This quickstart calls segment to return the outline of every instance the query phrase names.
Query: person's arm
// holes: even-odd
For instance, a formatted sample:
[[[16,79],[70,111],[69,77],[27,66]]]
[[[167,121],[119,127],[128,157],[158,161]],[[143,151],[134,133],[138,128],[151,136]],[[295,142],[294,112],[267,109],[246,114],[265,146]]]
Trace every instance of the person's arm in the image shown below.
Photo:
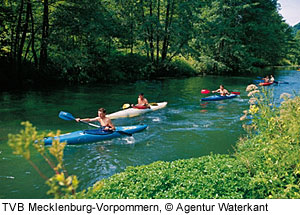
[[[115,130],[115,127],[112,122],[110,118],[109,120],[108,118],[107,123],[110,128],[106,127],[105,126],[104,130]]]
[[[148,101],[145,97],[144,101],[145,99],[145,104],[146,106],[149,105]]]
[[[85,122],[89,122],[98,121],[98,117],[94,117],[96,118],[86,118],[84,119],[78,118],[74,119],[78,122],[81,121]]]
[[[229,90],[225,90],[225,94],[228,95],[229,95],[231,94],[227,91]]]
[[[220,92],[220,89],[217,90],[213,91],[211,92],[213,93]]]

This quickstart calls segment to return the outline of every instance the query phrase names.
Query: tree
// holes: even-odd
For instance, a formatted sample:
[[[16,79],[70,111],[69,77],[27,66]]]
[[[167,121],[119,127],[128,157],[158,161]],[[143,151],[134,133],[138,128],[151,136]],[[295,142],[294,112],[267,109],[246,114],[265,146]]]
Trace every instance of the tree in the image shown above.
[[[43,14],[42,33],[41,43],[40,56],[40,64],[39,66],[40,72],[44,71],[47,65],[48,57],[48,46],[49,28],[49,4],[48,0],[44,0],[43,3]]]
[[[194,48],[200,52],[193,55],[211,67],[206,67],[207,70],[231,73],[241,73],[245,71],[251,71],[253,67],[263,67],[273,65],[277,65],[286,53],[288,26],[282,22],[282,18],[277,11],[277,1],[273,0],[246,0],[233,0],[229,1],[223,0],[218,1],[212,0],[208,0],[199,15],[199,20],[203,20],[197,26],[198,36],[194,42]]]

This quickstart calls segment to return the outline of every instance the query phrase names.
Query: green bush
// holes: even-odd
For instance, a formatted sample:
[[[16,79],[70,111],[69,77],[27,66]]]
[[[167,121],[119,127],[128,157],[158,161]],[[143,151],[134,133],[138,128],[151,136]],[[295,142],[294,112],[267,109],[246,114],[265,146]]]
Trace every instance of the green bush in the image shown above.
[[[179,160],[171,162],[165,162],[159,161],[145,166],[129,167],[123,172],[115,175],[107,179],[102,180],[103,186],[98,190],[89,195],[85,198],[141,198],[145,199],[154,198],[186,198],[190,199],[199,198],[242,198],[247,188],[248,182],[250,179],[246,168],[233,158],[228,155],[210,155],[202,157],[185,160]]]
[[[252,121],[251,127],[252,129],[250,137],[237,143],[236,158],[247,167],[252,177],[249,186],[249,190],[245,198],[300,198],[300,147],[299,143],[300,137],[300,98],[289,99],[287,94],[282,96],[284,100],[279,107],[273,104],[269,91],[254,97],[256,97],[257,104],[251,105],[250,110]]]
[[[155,76],[159,77],[164,76],[171,77],[194,76],[198,73],[197,72],[193,65],[189,62],[183,58],[175,58],[174,60],[169,63],[165,64],[160,64],[160,69],[158,69],[154,75]]]

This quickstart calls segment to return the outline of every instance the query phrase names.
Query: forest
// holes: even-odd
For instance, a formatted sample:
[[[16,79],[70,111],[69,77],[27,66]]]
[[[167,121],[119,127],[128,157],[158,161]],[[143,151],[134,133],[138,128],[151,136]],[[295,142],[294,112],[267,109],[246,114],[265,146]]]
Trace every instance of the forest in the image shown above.
[[[233,75],[243,75],[256,72],[265,67],[283,65],[300,65],[300,31],[286,24],[278,11],[281,7],[276,0],[122,0],[1,0],[0,15],[0,64],[1,68],[0,81],[1,86],[11,86],[54,85],[59,83],[76,84],[96,83],[100,81],[111,82],[133,81],[143,79],[154,79],[160,77],[174,77],[204,74]]]

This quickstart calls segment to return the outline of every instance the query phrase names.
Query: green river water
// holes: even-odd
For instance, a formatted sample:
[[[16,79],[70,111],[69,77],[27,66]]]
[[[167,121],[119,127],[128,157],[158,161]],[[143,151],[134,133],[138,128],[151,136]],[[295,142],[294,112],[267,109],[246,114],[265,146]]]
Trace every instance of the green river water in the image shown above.
[[[119,111],[124,103],[135,103],[140,92],[144,93],[149,102],[155,102],[168,101],[168,106],[163,109],[133,118],[120,119],[112,120],[115,125],[125,125],[146,124],[150,126],[145,130],[130,137],[126,136],[117,139],[76,146],[67,146],[64,153],[64,162],[69,174],[76,174],[80,181],[80,190],[93,185],[97,181],[122,171],[129,166],[145,165],[157,161],[170,161],[202,156],[212,153],[227,153],[234,152],[233,148],[239,137],[245,134],[242,128],[242,122],[238,121],[242,115],[242,111],[248,108],[248,100],[245,88],[255,77],[219,77],[209,76],[178,79],[167,79],[148,82],[142,81],[131,84],[110,85],[104,84],[93,86],[48,88],[44,90],[40,90],[5,92],[0,92],[0,198],[50,198],[45,194],[48,189],[43,180],[25,159],[12,154],[12,150],[7,145],[7,133],[18,133],[22,127],[19,123],[29,120],[40,131],[54,131],[58,129],[65,133],[89,128],[87,126],[73,121],[64,121],[58,117],[58,113],[62,110],[72,113],[75,117],[96,117],[99,106],[106,108],[108,113]],[[300,72],[292,71],[281,71],[276,73],[277,80],[290,82],[287,84],[269,86],[274,89],[276,98],[283,92],[299,92]],[[202,89],[214,90],[218,88],[219,84],[224,84],[228,90],[241,92],[241,96],[231,100],[204,103],[199,100],[205,96],[200,93]],[[46,175],[52,176],[53,172],[39,155],[33,153],[32,158]]]

